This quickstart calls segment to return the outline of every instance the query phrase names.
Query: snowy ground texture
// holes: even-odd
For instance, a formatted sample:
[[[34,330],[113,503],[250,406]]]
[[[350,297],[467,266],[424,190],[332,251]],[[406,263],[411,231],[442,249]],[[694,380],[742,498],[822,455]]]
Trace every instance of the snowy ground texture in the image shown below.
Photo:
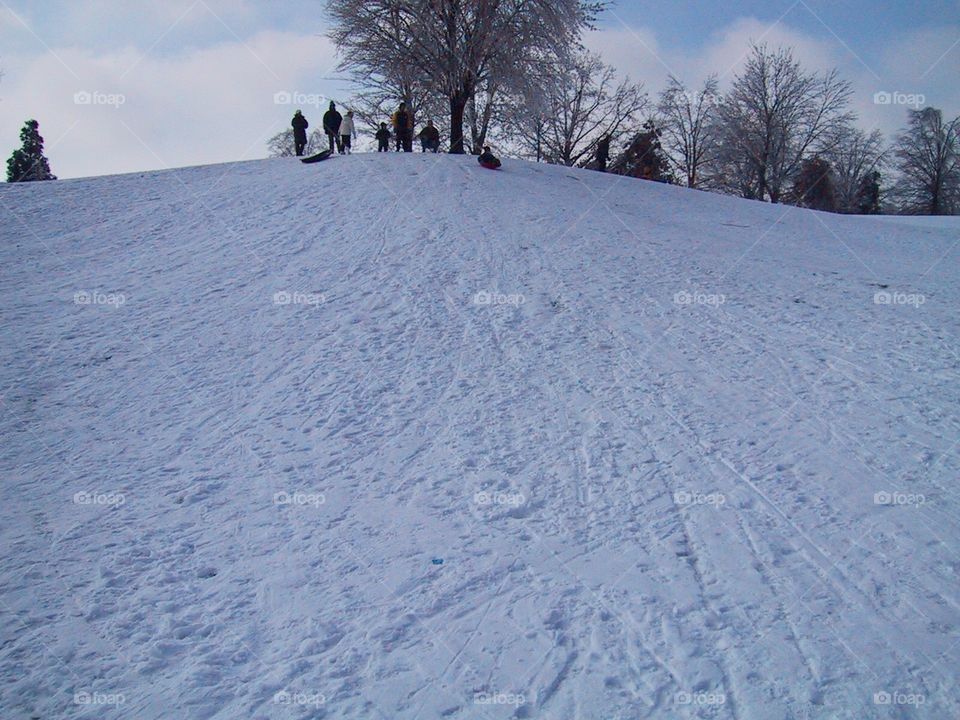
[[[509,161],[501,173],[482,171],[471,157],[353,155],[310,166],[283,159],[0,189],[2,500],[0,504],[0,714],[4,718],[217,718],[550,719],[719,718],[955,718],[960,716],[960,555],[959,223],[841,217],[744,201],[579,170]]]

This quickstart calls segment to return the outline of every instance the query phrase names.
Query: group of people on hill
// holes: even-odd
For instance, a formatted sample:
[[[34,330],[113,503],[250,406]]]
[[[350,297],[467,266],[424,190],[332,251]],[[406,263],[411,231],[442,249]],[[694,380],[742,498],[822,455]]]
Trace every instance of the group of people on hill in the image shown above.
[[[346,116],[341,115],[336,109],[335,103],[331,102],[328,110],[323,117],[323,127],[329,141],[329,149],[331,153],[335,150],[341,154],[350,154],[352,146],[352,138],[356,137],[356,130],[352,111],[348,111]],[[302,156],[308,143],[307,134],[309,123],[302,111],[297,110],[291,122],[294,133],[295,152],[298,157]]]
[[[390,152],[390,139],[395,139],[395,151],[413,152],[414,120],[404,101],[391,116],[392,134],[386,122],[381,122],[375,136],[378,142],[378,152]],[[352,138],[357,137],[353,110],[349,110],[345,117],[337,111],[335,102],[331,101],[323,119],[323,127],[329,141],[329,149],[331,153],[335,150],[341,154],[349,154],[352,149]],[[294,132],[295,150],[297,157],[302,156],[308,143],[307,137],[308,121],[298,109],[291,122]],[[418,134],[422,152],[438,153],[440,145],[440,133],[430,118],[425,126]],[[596,150],[596,169],[605,173],[610,155],[611,136],[607,135],[599,140]],[[477,160],[486,167],[500,167],[500,161],[492,155],[488,146]]]
[[[397,152],[413,152],[414,126],[413,114],[407,109],[406,103],[402,102],[391,118],[393,133],[387,126],[387,122],[381,122],[375,136],[378,142],[378,152],[390,152],[390,138],[395,139],[395,148]],[[335,102],[330,102],[329,108],[323,117],[323,129],[329,140],[329,149],[331,153],[335,150],[341,154],[350,154],[352,145],[352,138],[356,138],[356,128],[352,110],[347,112],[346,117],[337,111]],[[297,110],[291,123],[294,133],[294,141],[296,156],[302,156],[308,143],[307,134],[309,123],[301,111]],[[438,153],[440,145],[440,132],[434,125],[431,118],[417,136],[420,140],[422,152]]]

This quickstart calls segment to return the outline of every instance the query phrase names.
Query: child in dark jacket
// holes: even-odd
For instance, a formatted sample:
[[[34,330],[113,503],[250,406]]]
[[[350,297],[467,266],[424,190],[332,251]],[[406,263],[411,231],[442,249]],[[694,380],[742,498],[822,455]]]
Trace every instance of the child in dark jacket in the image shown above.
[[[501,167],[501,161],[493,155],[489,146],[485,146],[483,149],[483,153],[478,157],[478,161],[482,167],[490,169],[496,169]]]
[[[391,133],[387,127],[385,122],[381,122],[380,127],[375,136],[378,141],[378,152],[389,152],[389,142],[391,137]]]

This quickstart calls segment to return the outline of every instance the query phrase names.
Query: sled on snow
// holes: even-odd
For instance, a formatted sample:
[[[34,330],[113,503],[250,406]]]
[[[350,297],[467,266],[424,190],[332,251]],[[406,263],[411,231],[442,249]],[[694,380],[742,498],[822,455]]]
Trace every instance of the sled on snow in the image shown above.
[[[326,150],[308,157],[301,158],[301,162],[306,164],[310,164],[322,161],[328,159],[332,154],[332,150]]]

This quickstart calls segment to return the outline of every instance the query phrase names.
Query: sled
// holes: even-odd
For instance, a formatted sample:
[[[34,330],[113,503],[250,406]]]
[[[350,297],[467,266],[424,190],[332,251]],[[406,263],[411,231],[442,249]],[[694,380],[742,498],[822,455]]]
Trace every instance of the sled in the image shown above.
[[[308,157],[301,158],[301,162],[307,164],[315,163],[329,158],[332,154],[332,150],[326,150]]]
[[[501,164],[498,160],[496,163],[489,163],[483,162],[479,163],[481,167],[492,170],[500,169]]]

